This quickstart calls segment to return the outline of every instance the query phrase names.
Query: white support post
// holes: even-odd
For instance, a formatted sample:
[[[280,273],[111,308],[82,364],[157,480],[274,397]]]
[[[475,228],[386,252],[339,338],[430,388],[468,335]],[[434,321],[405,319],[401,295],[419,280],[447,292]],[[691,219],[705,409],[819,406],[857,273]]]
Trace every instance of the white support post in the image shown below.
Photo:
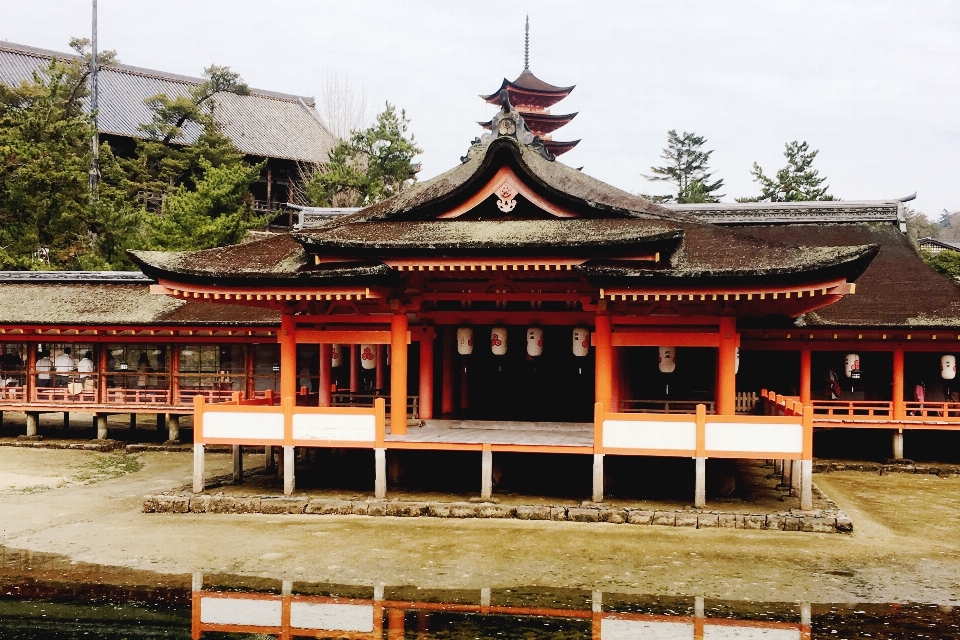
[[[904,435],[902,429],[897,429],[893,434],[893,458],[899,460],[904,459]]]
[[[267,445],[264,447],[265,465],[265,470],[269,471],[273,468],[274,464],[273,450],[273,446]]]
[[[168,441],[172,443],[179,442],[180,415],[176,414],[169,414],[167,417]]]
[[[812,623],[812,610],[811,603],[807,602],[802,602],[800,605],[801,624],[805,627],[810,627]]]
[[[382,499],[386,496],[387,485],[386,462],[386,448],[374,448],[375,458],[375,498]]]
[[[283,471],[284,495],[292,495],[295,489],[295,447],[291,446],[283,446]]]
[[[694,618],[705,618],[705,600],[703,596],[695,596],[694,607]]]
[[[33,412],[28,412],[26,415],[26,436],[31,437],[36,437],[37,435],[39,420],[39,413]]]
[[[602,591],[592,591],[591,596],[591,611],[594,613],[602,613]]]
[[[694,507],[701,508],[705,507],[706,481],[705,465],[706,461],[706,457],[697,457],[695,460],[695,486]]]
[[[204,575],[202,572],[194,572],[192,575],[192,591],[197,592],[202,591],[203,587],[203,583]]]
[[[95,417],[97,433],[97,440],[104,440],[108,438],[108,415],[97,413]]]
[[[604,487],[604,454],[599,454],[595,453],[593,457],[593,477],[592,500],[595,504],[603,501]]]
[[[199,443],[194,443],[194,458],[193,491],[193,493],[202,493],[204,490],[204,477],[205,473],[204,464],[204,445]]]
[[[783,470],[783,460],[775,459],[773,462],[773,472],[774,476],[782,476]]]
[[[488,587],[489,588],[481,588],[480,593],[480,603],[481,607],[488,607],[491,605],[491,601],[492,589]]]
[[[802,473],[801,470],[802,466],[800,460],[793,460],[791,466],[791,477],[790,475],[791,493],[792,496],[799,496],[801,489],[801,477]]]
[[[484,446],[481,455],[481,488],[480,497],[483,499],[490,499],[492,496],[492,476],[493,472],[492,451],[489,446]]]
[[[243,484],[243,468],[242,447],[239,445],[233,445],[233,480],[234,484]]]
[[[281,596],[291,596],[293,588],[293,580],[283,580],[281,586]]]
[[[800,494],[801,510],[810,511],[813,509],[812,489],[812,460],[803,460],[799,462],[800,472]]]

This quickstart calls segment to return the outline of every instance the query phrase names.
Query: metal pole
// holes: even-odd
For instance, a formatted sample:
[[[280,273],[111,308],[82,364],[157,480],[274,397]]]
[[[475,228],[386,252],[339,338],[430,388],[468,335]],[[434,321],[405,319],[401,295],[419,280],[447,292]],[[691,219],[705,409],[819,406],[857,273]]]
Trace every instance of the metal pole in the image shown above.
[[[89,188],[92,202],[96,202],[98,198],[99,158],[99,140],[97,116],[98,108],[98,59],[97,36],[97,0],[92,0],[92,21],[90,89],[91,93],[91,107],[94,129],[91,141],[91,164],[89,172]]]

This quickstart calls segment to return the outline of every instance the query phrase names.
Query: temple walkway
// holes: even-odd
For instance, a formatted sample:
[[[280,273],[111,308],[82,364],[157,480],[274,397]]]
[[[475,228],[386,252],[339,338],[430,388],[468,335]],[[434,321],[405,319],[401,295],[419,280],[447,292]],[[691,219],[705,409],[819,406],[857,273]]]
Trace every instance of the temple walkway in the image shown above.
[[[387,434],[385,439],[387,443],[400,442],[417,443],[482,444],[528,446],[593,447],[594,424],[588,423],[533,422],[509,421],[451,420],[426,420],[423,427],[410,427],[407,434],[402,436]]]

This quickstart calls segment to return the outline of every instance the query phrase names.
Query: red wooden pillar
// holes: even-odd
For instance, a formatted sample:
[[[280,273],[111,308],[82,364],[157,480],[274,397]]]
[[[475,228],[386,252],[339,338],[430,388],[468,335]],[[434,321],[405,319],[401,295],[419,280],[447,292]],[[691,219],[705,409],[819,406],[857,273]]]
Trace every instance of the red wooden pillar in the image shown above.
[[[801,348],[800,355],[800,387],[799,391],[801,404],[805,406],[810,404],[812,400],[812,389],[811,350],[809,345],[805,345]]]
[[[246,397],[250,399],[255,398],[255,347],[251,344],[246,344],[244,349],[245,365],[245,378],[246,382],[245,387]]]
[[[386,388],[385,375],[387,363],[386,362],[386,345],[379,344],[381,345],[376,345],[376,360],[375,383],[375,389],[378,393]]]
[[[26,399],[28,402],[36,400],[35,396],[37,377],[36,371],[37,353],[38,345],[33,343],[27,343],[27,362],[26,360],[27,373],[25,383]]]
[[[443,329],[442,338],[442,385],[441,414],[445,416],[454,414],[454,376],[456,341],[455,333],[453,328],[448,327]]]
[[[358,393],[360,390],[360,344],[349,345],[350,381],[350,393]]]
[[[329,407],[331,403],[332,367],[332,345],[328,344],[321,344],[319,348],[319,392],[318,405],[322,407]]]
[[[612,324],[610,315],[603,313],[599,313],[596,317],[594,338],[595,348],[595,402],[601,402],[608,411],[613,410],[611,406],[613,370]]]
[[[892,392],[893,418],[899,420],[905,418],[905,402],[904,393],[905,389],[904,378],[904,349],[901,347],[896,347],[893,352],[893,369]]]
[[[432,330],[424,332],[421,336],[419,352],[419,418],[425,420],[433,418],[434,361],[433,333]]]
[[[723,316],[720,320],[719,342],[718,357],[716,411],[717,415],[734,415],[736,411],[736,351],[739,341],[739,337],[736,331],[736,318],[731,316]]]
[[[281,327],[278,338],[280,345],[280,394],[282,399],[295,398],[297,391],[296,385],[297,381],[296,358],[296,327],[294,315],[288,313],[283,313],[281,321]]]
[[[403,640],[405,635],[404,622],[404,617],[405,611],[401,609],[391,609],[387,611],[388,627],[387,636],[388,640]]]
[[[406,408],[407,402],[407,352],[408,320],[405,312],[398,312],[391,317],[391,383],[390,390],[391,404],[390,413],[391,435],[405,435],[407,428],[406,422],[407,418]]]
[[[180,363],[181,345],[177,344],[172,344],[171,349],[170,376],[171,376],[170,392],[171,404],[180,404],[180,378],[179,374],[180,368]],[[106,387],[106,379],[104,379],[104,387]]]
[[[106,388],[107,384],[108,344],[100,342],[99,346],[97,370],[97,402],[101,404],[106,404],[108,397]]]
[[[611,412],[616,412],[620,411],[621,390],[622,377],[620,353],[622,349],[613,347],[611,350],[611,397],[610,406],[607,410]]]

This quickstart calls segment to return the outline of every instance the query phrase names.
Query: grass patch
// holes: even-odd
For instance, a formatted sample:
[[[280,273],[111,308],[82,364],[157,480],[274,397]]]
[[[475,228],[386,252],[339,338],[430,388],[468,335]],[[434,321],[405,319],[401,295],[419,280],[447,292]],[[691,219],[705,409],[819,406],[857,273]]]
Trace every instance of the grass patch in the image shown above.
[[[142,462],[135,456],[124,453],[119,453],[100,456],[86,465],[75,475],[74,480],[81,483],[91,483],[118,478],[141,470],[143,466]]]

